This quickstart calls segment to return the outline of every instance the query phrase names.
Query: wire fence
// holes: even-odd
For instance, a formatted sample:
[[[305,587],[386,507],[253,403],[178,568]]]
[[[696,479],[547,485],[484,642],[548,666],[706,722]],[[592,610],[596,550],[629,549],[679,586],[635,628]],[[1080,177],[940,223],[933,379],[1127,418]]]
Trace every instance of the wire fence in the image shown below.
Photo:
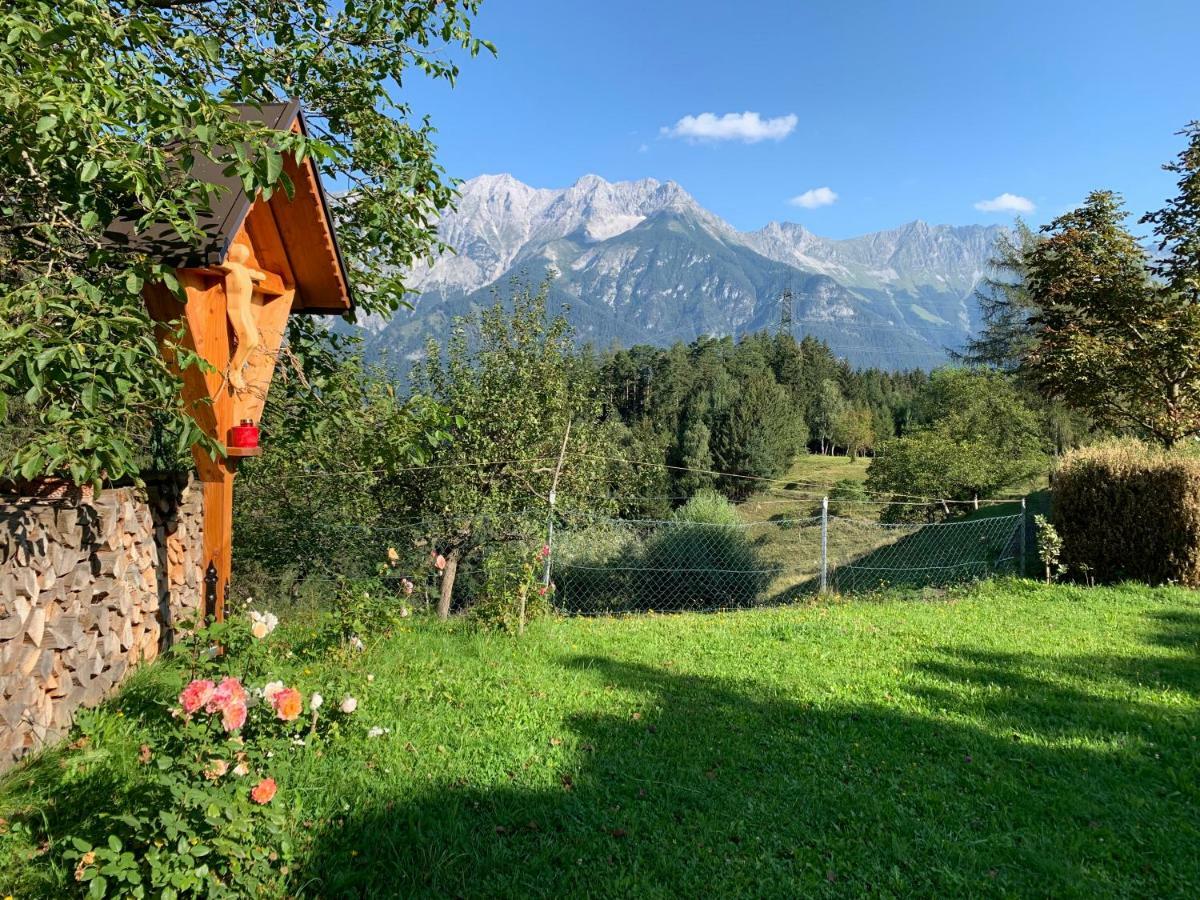
[[[551,567],[557,607],[574,614],[723,610],[792,602],[826,592],[857,594],[898,587],[913,588],[940,587],[1021,569],[1025,517],[1019,513],[922,523],[884,523],[857,515],[830,515],[824,505],[818,516],[777,515],[757,522],[695,522],[684,518],[634,521],[594,517],[558,534]]]
[[[435,606],[448,576],[443,567],[451,535],[457,548],[451,610],[467,610],[496,591],[499,584],[547,546],[544,576],[553,605],[563,614],[584,615],[729,610],[794,602],[826,593],[861,594],[896,588],[935,588],[1022,570],[1027,535],[1023,500],[1004,505],[951,507],[951,514],[929,522],[882,522],[894,502],[761,497],[699,513],[687,503],[665,518],[627,518],[565,508],[528,508],[504,516],[474,517],[465,521],[398,519],[383,525],[333,525],[301,516],[283,528],[264,521],[252,538],[244,528],[239,546],[250,551],[235,562],[234,592],[285,597],[319,606],[349,581],[370,579],[405,604]]]

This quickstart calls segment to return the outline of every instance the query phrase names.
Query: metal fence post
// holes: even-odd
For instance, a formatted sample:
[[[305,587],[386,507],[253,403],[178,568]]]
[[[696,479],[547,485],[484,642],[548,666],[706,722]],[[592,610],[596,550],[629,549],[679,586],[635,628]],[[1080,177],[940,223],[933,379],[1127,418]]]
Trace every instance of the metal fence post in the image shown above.
[[[1021,517],[1019,531],[1018,564],[1018,575],[1023,578],[1026,574],[1025,559],[1027,538],[1026,529],[1027,510],[1026,509],[1026,497],[1021,497]]]
[[[827,590],[828,562],[828,497],[824,496],[822,500],[821,517],[821,546],[820,569],[820,584],[819,593],[824,594]]]
[[[554,520],[555,492],[551,490],[549,499],[550,509],[547,522],[547,533],[544,570],[543,575],[543,584],[547,589],[551,582],[551,564],[554,542]]]

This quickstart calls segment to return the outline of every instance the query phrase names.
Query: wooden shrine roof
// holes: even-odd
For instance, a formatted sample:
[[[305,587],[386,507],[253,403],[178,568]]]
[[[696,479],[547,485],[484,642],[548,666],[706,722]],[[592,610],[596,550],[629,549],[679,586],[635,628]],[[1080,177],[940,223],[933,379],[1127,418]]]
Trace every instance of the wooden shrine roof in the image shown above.
[[[354,308],[346,267],[338,246],[329,201],[311,159],[299,164],[291,157],[286,157],[284,168],[296,188],[291,200],[283,189],[276,190],[267,203],[275,219],[297,283],[293,311],[316,314],[341,314]],[[222,187],[210,208],[197,218],[204,236],[198,243],[185,240],[167,225],[158,225],[139,233],[135,231],[135,219],[120,218],[110,224],[104,235],[109,241],[152,256],[180,269],[204,269],[221,264],[256,201],[246,195],[239,178],[224,175],[222,166],[203,156],[196,158],[190,173],[198,179]],[[283,103],[235,105],[243,122],[259,121],[274,129],[307,131],[298,100]]]

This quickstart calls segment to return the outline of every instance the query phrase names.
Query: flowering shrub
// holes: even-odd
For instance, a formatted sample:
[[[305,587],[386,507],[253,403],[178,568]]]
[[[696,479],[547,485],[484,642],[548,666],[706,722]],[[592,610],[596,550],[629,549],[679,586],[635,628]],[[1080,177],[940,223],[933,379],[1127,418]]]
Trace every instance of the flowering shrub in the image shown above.
[[[216,671],[234,657],[196,652],[197,647],[217,646],[217,636],[237,644],[250,629],[221,626],[200,630],[182,661],[191,665],[193,677],[180,690],[176,704],[151,725],[153,737],[139,751],[138,760],[144,768],[145,780],[132,795],[139,799],[134,808],[102,816],[108,831],[101,843],[74,837],[65,858],[74,865],[75,880],[87,886],[88,896],[221,897],[279,895],[293,855],[286,828],[287,788],[278,784],[270,771],[272,758],[333,734],[338,728],[337,719],[355,713],[359,701],[348,692],[331,716],[322,717],[323,697],[315,691],[306,698],[300,687],[272,679],[256,689],[239,677]],[[270,658],[243,644],[255,664],[270,664]]]
[[[389,549],[388,563],[380,567],[380,577],[345,581],[339,585],[334,596],[335,625],[343,641],[352,649],[362,650],[362,635],[385,635],[396,628],[411,614],[410,605],[415,586],[407,576],[396,581],[385,581],[384,574],[398,557],[393,549]]]
[[[144,744],[139,756],[148,773],[139,809],[106,817],[109,829],[106,843],[95,845],[76,837],[67,858],[76,862],[75,879],[88,885],[88,896],[237,896],[272,892],[286,873],[292,850],[284,835],[284,812],[270,803],[275,794],[275,783],[265,773],[273,742],[281,735],[263,713],[251,716],[253,698],[239,679],[228,675],[216,682],[203,677],[187,684],[153,744]]]

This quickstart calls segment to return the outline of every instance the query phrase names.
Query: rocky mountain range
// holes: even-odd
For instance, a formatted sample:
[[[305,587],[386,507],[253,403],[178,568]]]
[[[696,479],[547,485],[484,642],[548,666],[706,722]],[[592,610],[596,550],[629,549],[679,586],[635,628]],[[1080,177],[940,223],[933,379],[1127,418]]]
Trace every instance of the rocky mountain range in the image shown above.
[[[492,292],[518,273],[539,281],[549,267],[557,271],[551,300],[565,305],[581,340],[599,347],[645,343],[664,345],[705,335],[736,335],[779,326],[781,294],[792,292],[794,334],[818,336],[854,364],[898,369],[934,366],[946,360],[947,349],[959,348],[980,323],[974,291],[986,271],[999,226],[943,226],[916,221],[891,230],[840,240],[822,238],[793,222],[771,223],[757,231],[741,232],[702,207],[677,183],[646,180],[611,183],[591,174],[562,190],[533,188],[508,175],[483,175],[463,183],[457,209],[439,223],[439,235],[455,250],[410,273],[409,282],[418,293],[413,311],[397,313],[389,322],[363,322],[369,350],[395,360],[418,356],[427,336],[443,330],[453,318],[492,301]]]

